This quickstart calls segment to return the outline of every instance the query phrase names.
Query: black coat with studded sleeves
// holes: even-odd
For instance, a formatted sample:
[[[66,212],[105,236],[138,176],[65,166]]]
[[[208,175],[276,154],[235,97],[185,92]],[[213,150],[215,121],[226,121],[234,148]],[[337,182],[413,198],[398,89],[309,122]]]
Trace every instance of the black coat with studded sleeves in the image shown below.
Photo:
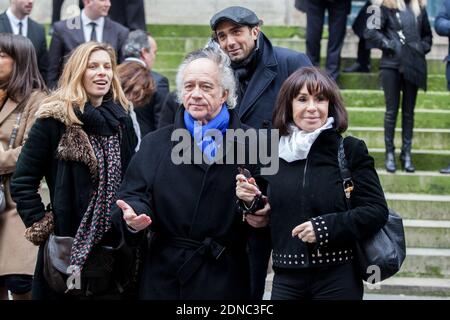
[[[77,231],[84,214],[87,209],[94,187],[93,176],[96,172],[96,159],[87,135],[81,126],[66,126],[66,114],[62,105],[54,105],[42,112],[29,132],[29,137],[21,152],[11,184],[11,193],[14,200],[17,204],[17,209],[24,223],[27,228],[42,221],[46,212],[45,205],[39,191],[43,177],[48,187],[51,207],[55,220],[54,235],[61,236],[75,237]],[[122,172],[124,172],[133,154],[137,141],[130,117],[124,117],[121,122],[121,152]],[[48,287],[43,276],[43,244],[39,251],[33,283],[33,299],[56,299],[63,298]],[[113,233],[113,229],[104,236],[101,244],[115,246],[120,236]]]
[[[190,136],[184,125],[183,114],[184,109],[179,109],[175,117],[174,125],[167,126],[149,134],[143,139],[139,150],[131,161],[118,196],[131,205],[137,214],[148,214],[152,220],[150,227],[153,233],[150,250],[145,252],[143,269],[140,284],[140,299],[248,299],[250,292],[249,267],[247,259],[247,238],[251,229],[236,211],[235,178],[239,166],[235,164],[197,164],[189,162],[176,165],[171,157],[173,148],[181,141],[175,134],[175,141],[171,141],[171,137],[175,130],[182,129]],[[117,210],[113,215],[113,220],[128,231],[128,242],[144,233],[132,234],[124,222],[121,211]],[[230,111],[230,129],[242,128],[237,115]],[[191,147],[185,148],[182,153],[190,155],[202,152],[192,141]],[[246,148],[247,144],[233,140],[228,146],[235,149]],[[254,172],[255,167],[248,166],[249,171]],[[231,150],[227,146],[225,155]]]
[[[356,241],[371,235],[380,229],[387,222],[388,211],[382,188],[375,170],[373,158],[369,154],[363,141],[349,136],[344,141],[344,147],[355,190],[351,194],[351,210],[348,210],[343,189],[337,154],[340,136],[333,128],[322,132],[313,144],[306,159],[290,162],[280,159],[279,171],[276,175],[263,177],[268,181],[268,195],[271,208],[271,226],[273,249],[273,266],[281,268],[307,268],[348,263],[353,260],[353,249]],[[317,243],[307,244],[290,234],[295,226],[311,220],[315,231]]]

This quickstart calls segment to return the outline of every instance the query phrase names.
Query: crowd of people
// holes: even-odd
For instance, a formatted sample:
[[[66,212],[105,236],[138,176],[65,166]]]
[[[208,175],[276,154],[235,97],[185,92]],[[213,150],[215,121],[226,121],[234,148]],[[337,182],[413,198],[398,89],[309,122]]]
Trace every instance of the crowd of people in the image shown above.
[[[347,112],[338,85],[341,52],[351,1],[294,1],[297,8],[307,13],[306,54],[273,45],[261,29],[262,21],[253,11],[236,5],[216,12],[210,19],[212,37],[204,48],[187,54],[176,73],[176,90],[170,92],[168,78],[152,70],[157,53],[157,42],[146,30],[143,1],[80,0],[79,29],[72,29],[69,21],[59,21],[62,1],[53,1],[52,38],[47,52],[44,28],[29,17],[34,1],[12,0],[9,9],[0,16],[0,172],[6,206],[0,217],[0,299],[28,299],[88,300],[93,299],[262,299],[271,255],[274,273],[272,300],[327,299],[363,299],[363,282],[355,267],[355,243],[374,234],[387,222],[388,210],[375,166],[364,142],[354,137],[342,137],[348,126]],[[370,68],[370,47],[381,49],[380,75],[386,103],[385,124],[386,170],[395,173],[394,140],[395,125],[402,94],[402,170],[415,172],[411,152],[416,99],[419,88],[426,90],[426,55],[432,48],[431,26],[422,0],[371,1],[380,8],[380,28],[361,30],[357,62],[344,72],[367,72]],[[265,174],[265,161],[251,161],[255,145],[268,144],[279,166],[276,174]],[[320,70],[320,44],[325,10],[329,10],[329,26],[335,30],[329,37],[325,70]],[[343,190],[338,155],[345,151],[355,190]],[[450,0],[445,0],[436,21],[436,32],[449,36]],[[259,142],[229,138],[228,131],[245,132],[246,138],[257,135]],[[49,203],[44,203],[41,188],[43,178],[49,190]],[[362,10],[358,21],[359,29],[368,19]],[[450,87],[450,61],[447,65],[447,79]],[[279,141],[274,141],[271,132],[279,132]]]

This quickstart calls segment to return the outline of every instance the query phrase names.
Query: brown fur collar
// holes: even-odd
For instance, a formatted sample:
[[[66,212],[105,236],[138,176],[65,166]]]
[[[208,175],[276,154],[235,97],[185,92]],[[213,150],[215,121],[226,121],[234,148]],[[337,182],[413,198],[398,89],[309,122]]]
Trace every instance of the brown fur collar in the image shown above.
[[[68,119],[67,113],[63,104],[57,103],[49,103],[43,105],[38,109],[36,113],[36,117],[41,119],[46,118],[53,118],[66,125],[70,123]]]
[[[88,136],[81,126],[76,124],[68,125],[69,122],[63,105],[59,104],[55,104],[51,105],[44,105],[38,110],[37,115],[38,118],[52,118],[66,125],[66,131],[62,136],[58,145],[57,152],[57,158],[62,160],[80,162],[84,163],[88,168],[92,179],[95,181],[98,176],[98,165],[96,157]]]

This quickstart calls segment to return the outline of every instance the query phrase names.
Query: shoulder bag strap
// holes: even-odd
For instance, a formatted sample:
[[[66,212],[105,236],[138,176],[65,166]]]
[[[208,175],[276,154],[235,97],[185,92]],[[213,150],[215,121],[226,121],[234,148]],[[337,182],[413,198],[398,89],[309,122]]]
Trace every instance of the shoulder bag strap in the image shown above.
[[[351,195],[351,191],[352,192],[354,188],[354,184],[353,184],[351,172],[348,167],[348,163],[345,155],[344,144],[344,138],[341,137],[339,142],[338,155],[338,160],[341,177],[347,205],[348,209],[351,209],[350,199]]]
[[[17,116],[15,126],[14,124],[13,128],[9,141],[9,149],[13,148],[14,146],[15,141],[17,137],[18,130],[19,128],[22,115],[22,112],[19,112]]]

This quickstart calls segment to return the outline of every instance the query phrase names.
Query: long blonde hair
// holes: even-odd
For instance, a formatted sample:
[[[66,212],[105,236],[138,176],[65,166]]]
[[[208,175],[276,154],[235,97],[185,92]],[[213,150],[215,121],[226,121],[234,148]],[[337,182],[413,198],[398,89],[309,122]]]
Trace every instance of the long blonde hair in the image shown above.
[[[118,103],[128,112],[130,104],[123,91],[118,77],[116,71],[117,66],[115,50],[109,44],[94,42],[87,42],[79,46],[75,49],[66,63],[61,76],[59,80],[58,87],[55,91],[51,93],[49,97],[44,100],[41,109],[45,109],[56,104],[62,104],[66,113],[65,117],[67,121],[66,125],[78,124],[82,126],[82,123],[75,114],[74,107],[78,107],[83,113],[85,104],[88,100],[88,96],[83,85],[83,77],[88,66],[89,58],[93,52],[101,50],[107,52],[110,57],[113,75],[110,90],[108,94],[111,94],[112,99]]]

